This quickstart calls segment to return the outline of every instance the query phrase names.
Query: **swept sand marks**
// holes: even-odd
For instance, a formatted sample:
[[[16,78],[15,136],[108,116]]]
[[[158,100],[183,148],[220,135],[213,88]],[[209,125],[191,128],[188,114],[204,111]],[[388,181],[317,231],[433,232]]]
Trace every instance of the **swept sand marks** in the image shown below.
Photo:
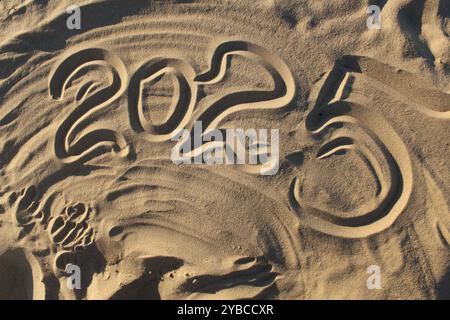
[[[277,210],[277,202],[261,193],[259,189],[242,181],[236,182],[203,166],[189,166],[182,170],[173,165],[167,165],[167,161],[154,159],[141,161],[125,169],[119,177],[112,176],[111,184],[105,184],[104,201],[98,205],[100,214],[105,213],[99,237],[105,239],[123,247],[123,255],[127,255],[136,252],[149,257],[163,256],[175,259],[182,265],[171,275],[159,275],[165,280],[159,284],[158,290],[161,296],[175,298],[247,298],[268,296],[275,286],[276,278],[282,267],[298,268],[299,263],[288,221],[292,217],[287,209]],[[265,208],[273,208],[272,214],[264,214]],[[152,270],[152,275],[158,275],[157,270]],[[228,210],[236,214],[227,214]],[[237,188],[243,191],[236,193]],[[243,196],[249,192],[251,196]]]
[[[56,133],[54,143],[56,156],[65,163],[82,162],[95,156],[112,150],[118,153],[122,151],[126,151],[127,146],[126,142],[122,136],[114,130],[104,129],[100,129],[89,132],[74,142],[68,141],[71,134],[81,122],[85,120],[94,110],[106,107],[114,101],[119,98],[125,89],[127,74],[125,67],[119,58],[115,55],[103,49],[95,48],[86,49],[70,54],[63,59],[50,74],[49,91],[52,98],[57,100],[61,100],[65,98],[64,92],[76,76],[82,73],[83,69],[93,65],[105,67],[109,69],[112,75],[112,82],[106,87],[91,93],[92,84],[86,84],[79,89],[76,101],[77,106],[59,126]]]
[[[382,231],[391,226],[406,206],[412,189],[412,170],[408,152],[401,139],[380,115],[368,109],[371,103],[364,96],[360,97],[352,93],[352,87],[355,77],[347,70],[339,65],[335,65],[324,81],[322,87],[318,90],[313,109],[306,119],[306,125],[311,134],[319,136],[332,130],[332,136],[321,148],[317,156],[319,160],[332,155],[342,150],[353,150],[361,156],[375,176],[379,187],[376,196],[375,206],[366,205],[362,210],[350,213],[350,217],[343,217],[342,213],[332,210],[328,212],[317,208],[313,203],[309,203],[302,197],[302,184],[300,178],[294,178],[290,187],[289,196],[291,207],[296,211],[306,224],[320,231],[340,237],[357,238],[366,237]],[[362,134],[352,134],[362,130]]]
[[[264,257],[244,257],[231,257],[225,260],[222,267],[217,270],[211,270],[203,275],[190,278],[183,282],[180,286],[180,290],[187,293],[189,299],[253,299],[264,298],[267,293],[275,286],[275,279],[277,275],[272,266],[266,261]]]

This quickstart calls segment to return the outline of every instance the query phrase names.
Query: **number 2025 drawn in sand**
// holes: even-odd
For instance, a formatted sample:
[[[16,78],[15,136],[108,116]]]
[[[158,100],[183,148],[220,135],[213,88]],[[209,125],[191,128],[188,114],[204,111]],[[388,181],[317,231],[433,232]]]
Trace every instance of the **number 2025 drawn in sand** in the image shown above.
[[[295,94],[295,84],[290,70],[280,58],[260,46],[243,41],[232,41],[221,42],[213,51],[209,70],[204,73],[197,75],[192,66],[180,59],[162,57],[154,58],[140,66],[128,81],[126,67],[118,56],[104,49],[94,48],[80,50],[64,58],[51,73],[49,85],[50,94],[55,99],[62,100],[66,90],[77,76],[82,76],[85,69],[96,65],[109,69],[111,82],[108,86],[99,89],[91,82],[81,85],[76,96],[76,106],[60,124],[55,135],[54,147],[57,158],[67,164],[83,162],[110,151],[126,159],[131,152],[131,146],[120,132],[109,129],[95,129],[74,140],[73,136],[83,128],[82,122],[94,112],[110,106],[126,93],[127,97],[129,123],[136,134],[141,134],[146,140],[157,143],[170,141],[175,137],[182,137],[181,141],[174,147],[183,162],[190,157],[198,164],[198,154],[224,141],[210,141],[211,132],[222,125],[230,115],[245,110],[277,109],[289,105]],[[319,161],[343,150],[353,150],[358,153],[374,174],[379,185],[375,200],[353,212],[341,212],[332,208],[321,207],[304,197],[302,177],[293,177],[287,194],[290,207],[306,225],[327,234],[350,238],[362,238],[382,231],[391,226],[407,205],[413,188],[413,176],[410,155],[401,138],[385,119],[375,111],[375,101],[361,92],[367,92],[361,87],[371,86],[374,91],[391,94],[393,90],[398,100],[406,99],[420,112],[433,118],[448,119],[447,95],[438,94],[432,90],[421,90],[437,101],[430,106],[413,90],[402,84],[402,78],[413,76],[366,57],[346,56],[335,64],[327,76],[317,83],[312,98],[313,106],[306,119],[306,128],[311,136],[322,136],[330,130],[334,132],[322,146],[317,155]],[[272,77],[274,85],[270,90],[245,90],[228,93],[216,98],[203,108],[196,108],[199,86],[206,86],[221,82],[227,70],[230,55],[238,55],[251,58],[264,67]],[[176,79],[173,99],[169,114],[164,122],[158,124],[148,121],[145,115],[145,106],[141,97],[143,86],[166,73],[170,74]],[[264,174],[275,174],[278,168],[278,159],[261,158],[269,161],[251,166],[244,166],[244,170],[255,173],[255,169]],[[196,136],[197,123],[201,123],[200,141]],[[380,78],[375,70],[381,70],[390,77]],[[266,146],[264,152],[268,155],[267,139],[263,139]],[[278,144],[277,132],[271,138]],[[194,140],[194,149],[185,147],[190,147]]]
[[[176,163],[190,163],[189,159],[194,159],[193,163],[199,163],[199,154],[202,163],[223,163],[218,158],[226,156],[226,164],[234,163],[235,151],[242,150],[245,137],[250,137],[251,143],[261,148],[250,155],[249,165],[244,168],[250,172],[256,172],[255,167],[261,174],[272,175],[278,171],[278,130],[272,130],[271,135],[273,148],[272,152],[268,151],[271,144],[267,142],[267,132],[259,132],[259,138],[255,130],[243,134],[243,130],[237,129],[231,144],[229,137],[224,142],[222,134],[227,130],[217,131],[220,126],[228,116],[239,111],[283,108],[290,103],[295,93],[295,83],[289,68],[280,58],[260,46],[245,41],[231,40],[219,44],[213,51],[209,70],[204,73],[197,75],[192,66],[180,58],[156,57],[146,62],[128,79],[126,67],[116,54],[101,48],[93,48],[83,49],[68,56],[58,63],[50,75],[49,88],[52,99],[62,100],[67,87],[87,69],[96,66],[108,69],[112,79],[107,87],[98,89],[92,81],[80,86],[76,98],[77,107],[67,116],[57,130],[54,143],[56,156],[65,163],[84,162],[104,153],[112,151],[122,157],[127,157],[130,152],[129,144],[121,133],[110,129],[98,129],[89,132],[75,140],[71,139],[80,128],[83,120],[94,112],[107,107],[118,100],[123,94],[127,94],[129,122],[134,132],[145,134],[145,139],[152,142],[162,142],[182,138],[172,153],[172,160]],[[272,77],[275,86],[270,90],[249,90],[235,91],[221,96],[213,101],[205,108],[196,110],[198,86],[207,86],[221,82],[229,65],[229,58],[233,55],[238,55],[252,59],[264,67]],[[144,102],[141,98],[143,86],[156,81],[164,74],[173,75],[175,88],[168,116],[163,123],[153,123],[146,118]],[[242,153],[237,152],[237,163],[242,164]],[[219,152],[224,146],[227,152],[219,156]],[[206,152],[213,156],[212,162],[210,157],[201,156]],[[200,126],[201,134],[197,130]]]

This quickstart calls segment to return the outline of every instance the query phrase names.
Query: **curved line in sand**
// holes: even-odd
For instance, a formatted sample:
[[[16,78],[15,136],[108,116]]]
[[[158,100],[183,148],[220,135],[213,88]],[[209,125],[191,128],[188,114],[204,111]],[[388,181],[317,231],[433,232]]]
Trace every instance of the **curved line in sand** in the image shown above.
[[[170,140],[174,133],[184,127],[191,120],[191,116],[195,107],[197,95],[197,86],[193,81],[195,74],[192,67],[180,59],[168,58],[156,58],[147,62],[140,67],[131,78],[128,91],[128,100],[129,120],[132,127],[136,132],[146,132],[147,139],[151,141],[163,141]],[[153,124],[148,121],[144,114],[144,107],[142,101],[142,86],[148,83],[153,83],[164,74],[173,74],[176,80],[174,94],[172,102],[167,119],[163,124]]]
[[[226,117],[237,112],[252,110],[264,110],[278,109],[287,106],[292,100],[296,91],[295,81],[287,65],[280,58],[261,46],[246,41],[236,40],[229,40],[220,43],[212,47],[211,59],[209,70],[195,77],[195,84],[206,86],[218,83],[223,80],[229,66],[229,56],[238,55],[252,59],[264,67],[270,74],[274,82],[275,86],[273,90],[244,90],[226,94],[215,100],[204,110],[199,113],[194,115],[195,121],[201,121],[204,135],[208,130],[219,127]],[[265,164],[259,165],[242,165],[243,170],[250,173],[259,173],[263,169],[271,169]],[[193,150],[185,156],[193,158],[203,152],[204,144],[197,150]],[[210,147],[214,145],[210,143],[206,144]],[[192,122],[190,128],[192,136]]]
[[[291,73],[287,66],[280,58],[261,46],[249,42],[237,40],[229,40],[221,43],[215,47],[211,57],[210,68],[207,72],[199,75],[195,78],[196,83],[203,85],[218,83],[222,80],[228,67],[228,57],[232,55],[239,55],[253,59],[259,62],[271,75],[274,81],[275,87],[272,91],[252,90],[240,91],[225,95],[213,102],[200,114],[196,118],[197,121],[202,121],[205,130],[212,128],[217,128],[225,117],[233,113],[245,110],[277,109],[288,105],[292,100],[295,94],[295,82]]]
[[[359,212],[354,212],[350,218],[342,218],[338,212],[327,212],[304,200],[301,194],[302,187],[301,180],[297,177],[292,180],[288,194],[290,206],[299,216],[304,224],[312,228],[331,235],[347,238],[363,238],[381,232],[390,227],[406,207],[413,187],[413,174],[409,154],[401,139],[390,126],[386,125],[381,129],[371,124],[376,119],[381,117],[377,115],[360,111],[355,111],[352,116],[337,116],[327,121],[316,129],[312,130],[313,134],[319,134],[336,124],[342,124],[363,125],[368,136],[381,152],[382,158],[376,156],[376,153],[371,151],[369,147],[362,144],[350,145],[338,145],[324,154],[328,156],[342,148],[351,148],[359,153],[374,172],[380,185],[380,191],[377,195],[376,206],[372,208],[366,208]],[[353,103],[341,101],[350,105],[353,110],[360,110],[363,106]],[[354,138],[347,134],[345,137]]]
[[[119,57],[103,49],[97,48],[88,48],[67,55],[61,60],[50,74],[49,87],[49,91],[52,98],[56,100],[62,100],[67,86],[76,74],[86,67],[92,65],[97,65],[109,67],[113,78],[112,83],[107,87],[97,91],[89,96],[84,95],[84,97],[78,105],[65,119],[58,127],[55,137],[54,145],[56,157],[65,163],[83,162],[100,154],[108,152],[112,150],[118,153],[127,149],[127,144],[123,136],[113,130],[107,129],[92,130],[74,142],[69,142],[70,135],[81,122],[96,110],[106,107],[120,97],[124,91],[127,77],[127,72],[125,66]]]

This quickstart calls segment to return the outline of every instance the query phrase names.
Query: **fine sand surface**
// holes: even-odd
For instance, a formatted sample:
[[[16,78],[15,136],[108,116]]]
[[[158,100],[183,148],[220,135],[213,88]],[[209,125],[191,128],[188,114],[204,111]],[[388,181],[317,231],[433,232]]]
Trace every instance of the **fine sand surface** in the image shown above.
[[[257,0],[213,1],[63,0],[0,0],[0,299],[450,299],[450,41],[449,0]],[[176,142],[170,138],[181,129],[192,130],[195,121],[202,121],[203,128],[279,129],[279,171],[273,175],[261,175],[263,164],[219,165],[173,163],[170,156]],[[75,3],[81,8],[81,30],[68,30],[66,8]],[[381,29],[369,29],[366,23],[369,4],[381,7]],[[81,288],[72,290],[67,284],[69,265],[80,266]],[[381,288],[372,290],[366,285],[373,265],[380,267]]]

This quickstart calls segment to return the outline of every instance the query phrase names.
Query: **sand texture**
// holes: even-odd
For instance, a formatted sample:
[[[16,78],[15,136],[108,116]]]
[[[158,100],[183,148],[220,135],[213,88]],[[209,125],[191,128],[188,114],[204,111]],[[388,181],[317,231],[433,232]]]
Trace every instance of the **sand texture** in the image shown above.
[[[450,0],[264,0],[206,1],[70,0],[0,0],[0,299],[450,299],[450,20]],[[279,129],[279,167],[276,174],[268,174],[268,163],[214,164],[175,164],[171,157],[175,143],[171,138],[183,128],[191,133],[201,120],[205,136],[210,129]],[[68,30],[66,9],[75,3],[81,9],[81,29]],[[381,29],[368,29],[368,5],[378,5],[381,10]],[[381,288],[368,288],[370,265],[380,268]],[[80,288],[68,286],[69,266],[80,267]],[[193,159],[217,140],[184,154]]]

